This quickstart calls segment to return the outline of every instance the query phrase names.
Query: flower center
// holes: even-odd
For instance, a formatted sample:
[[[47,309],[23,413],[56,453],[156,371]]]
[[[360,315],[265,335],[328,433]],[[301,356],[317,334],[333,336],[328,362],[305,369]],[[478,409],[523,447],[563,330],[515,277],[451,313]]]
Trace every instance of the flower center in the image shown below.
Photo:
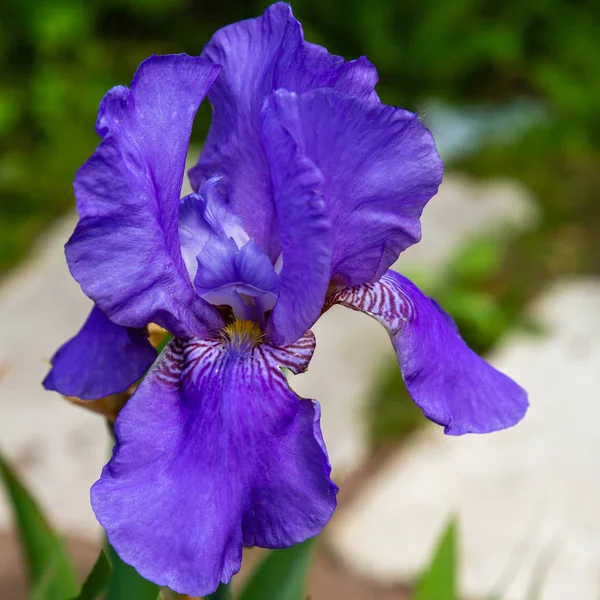
[[[237,355],[246,355],[255,347],[262,343],[264,334],[258,324],[249,320],[235,320],[224,327],[221,333],[224,342],[224,346],[228,353],[234,353]]]
[[[204,183],[200,191],[181,200],[179,218],[179,233],[182,258],[197,294],[206,301],[218,307],[230,307],[236,319],[255,321],[264,329],[266,315],[274,306],[279,292],[279,276],[282,266],[282,258],[278,259],[274,266],[266,252],[249,237],[238,218],[231,212],[217,185],[220,178],[214,177]]]

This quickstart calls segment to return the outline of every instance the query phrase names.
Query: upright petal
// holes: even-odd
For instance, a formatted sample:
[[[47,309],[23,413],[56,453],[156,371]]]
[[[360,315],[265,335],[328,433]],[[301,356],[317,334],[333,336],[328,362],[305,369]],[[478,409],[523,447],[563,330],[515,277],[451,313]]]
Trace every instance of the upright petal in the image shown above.
[[[235,213],[239,215],[249,235],[274,259],[279,253],[273,234],[276,226],[268,167],[260,134],[260,111],[266,95],[280,87],[300,92],[321,87],[330,87],[358,97],[376,99],[374,88],[378,78],[375,68],[364,58],[349,62],[340,57],[329,54],[325,48],[304,42],[301,24],[294,18],[290,5],[280,2],[269,7],[261,17],[232,24],[218,31],[204,49],[202,56],[223,66],[223,71],[208,94],[214,108],[213,122],[198,164],[189,174],[194,189],[198,189],[203,181],[216,174],[222,174],[229,185],[229,199]]]
[[[292,346],[280,349],[262,345],[252,348],[241,339],[173,340],[117,419],[115,432],[117,440],[113,457],[92,489],[92,505],[118,554],[149,580],[193,596],[213,593],[220,581],[227,582],[240,568],[243,544],[275,548],[290,546],[319,533],[335,509],[337,488],[330,480],[330,467],[320,431],[318,403],[298,398],[288,387],[280,365],[298,371],[306,368],[315,345],[312,334]]]
[[[283,263],[279,285],[279,295],[268,324],[267,334],[275,345],[290,343],[301,337],[314,323],[321,313],[329,284],[333,243],[332,228],[321,193],[322,175],[312,162],[306,157],[292,136],[282,125],[273,112],[272,104],[268,101],[263,110],[263,135],[271,168],[273,188]]]
[[[240,250],[232,238],[214,236],[207,242],[197,258],[198,268],[194,282],[196,290],[201,297],[216,306],[228,305],[233,308],[235,318],[256,321],[264,325],[264,312],[272,309],[277,298],[278,284],[279,278],[267,256],[253,241],[249,241]]]
[[[130,327],[142,327],[153,321],[184,337],[221,325],[219,314],[196,295],[182,259],[178,231],[179,201],[188,143],[195,111],[220,70],[204,59],[181,55],[151,57],[141,64],[134,77],[131,88],[117,87],[107,93],[100,106],[96,129],[103,139],[93,155],[79,170],[74,183],[80,220],[66,247],[67,260],[72,273],[86,293],[113,322]]]
[[[321,188],[334,235],[331,274],[336,283],[352,286],[377,280],[398,257],[401,252],[420,239],[421,232],[419,219],[426,202],[436,193],[442,177],[442,164],[430,133],[414,114],[402,109],[366,101],[330,90],[322,89],[299,95],[283,90],[276,91],[269,100],[269,117],[279,122],[282,129],[288,131],[306,155],[322,173],[324,180]]]
[[[46,389],[56,391],[67,396],[72,396],[86,400],[93,400],[123,391],[143,375],[157,357],[156,352],[148,340],[147,332],[129,329],[114,324],[95,306],[82,328],[75,336],[60,347],[51,360],[53,366],[42,383]]]
[[[528,405],[526,392],[512,380],[495,369],[470,349],[462,339],[452,318],[406,278],[389,270],[379,282],[356,287],[335,289],[328,300],[329,304],[337,303],[370,315],[383,324],[389,332],[409,392],[427,418],[445,427],[445,433],[455,435],[470,433],[485,433],[509,427],[517,423],[525,415]]]
[[[179,235],[181,246],[181,253],[191,281],[194,280],[197,270],[197,256],[211,237],[220,236],[233,239],[238,247],[241,247],[249,241],[248,235],[243,229],[237,216],[232,213],[218,189],[220,178],[214,177],[205,182],[199,192],[188,195],[180,201],[179,224]]]

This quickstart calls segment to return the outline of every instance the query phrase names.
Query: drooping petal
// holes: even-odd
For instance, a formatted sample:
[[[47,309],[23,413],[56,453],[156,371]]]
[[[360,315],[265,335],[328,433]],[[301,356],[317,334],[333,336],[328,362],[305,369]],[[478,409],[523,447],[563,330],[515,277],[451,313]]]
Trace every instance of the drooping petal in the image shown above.
[[[100,107],[96,129],[103,139],[93,155],[79,170],[74,183],[80,220],[66,247],[67,259],[71,272],[84,291],[112,321],[128,327],[142,327],[153,321],[182,336],[188,336],[222,324],[215,309],[196,296],[182,259],[178,231],[179,201],[188,143],[195,112],[220,69],[203,59],[182,55],[152,56],[142,63],[134,77],[131,88],[117,87],[107,93]]]
[[[221,581],[226,582],[240,569],[242,545],[257,545],[274,548],[287,547],[319,533],[335,509],[337,488],[330,479],[330,468],[319,425],[319,407],[315,402],[300,399],[289,389],[280,365],[298,371],[305,369],[315,347],[312,333],[288,348],[273,348],[264,344],[251,349],[248,338],[172,341],[116,420],[116,444],[113,457],[92,489],[92,506],[117,553],[149,580],[193,596],[211,594]]]
[[[93,400],[123,391],[142,376],[156,358],[156,352],[148,340],[147,332],[124,328],[111,322],[98,308],[94,307],[82,328],[75,336],[60,347],[51,360],[53,366],[42,383],[46,389],[56,391],[67,396],[72,396],[85,400]]]
[[[269,116],[280,123],[280,127],[291,135],[305,154],[320,171],[324,178],[321,188],[334,235],[331,274],[335,282],[350,286],[378,280],[405,249],[419,240],[421,233],[419,218],[426,203],[436,192],[441,181],[443,167],[431,135],[415,114],[398,108],[355,98],[331,90],[321,89],[299,95],[283,90],[276,91],[269,99]]]
[[[337,303],[368,314],[383,324],[389,332],[409,392],[427,418],[445,427],[445,433],[455,435],[470,433],[485,433],[509,427],[517,423],[525,415],[528,405],[526,392],[512,380],[498,371],[471,350],[462,339],[452,318],[406,278],[389,270],[379,282],[351,288],[337,288],[328,299],[329,304]]]
[[[340,57],[329,54],[325,48],[304,42],[301,24],[294,18],[290,5],[280,2],[269,7],[261,17],[232,24],[218,31],[204,49],[202,56],[223,66],[223,71],[209,92],[209,98],[214,107],[213,122],[198,164],[189,172],[193,188],[198,189],[202,182],[216,174],[223,174],[229,186],[228,197],[234,212],[240,216],[247,232],[267,253],[273,261],[279,253],[274,235],[275,219],[268,167],[260,133],[260,111],[266,96],[278,87],[300,92],[321,87],[330,87],[361,98],[377,99],[374,90],[377,79],[376,69],[364,58],[349,62]]]
[[[262,113],[264,141],[271,169],[272,183],[283,263],[279,283],[279,295],[268,323],[267,335],[275,345],[290,343],[301,337],[314,323],[321,313],[329,284],[333,243],[332,228],[320,190],[323,180],[321,173],[304,154],[292,136],[281,124],[273,110],[271,103],[266,103]]]

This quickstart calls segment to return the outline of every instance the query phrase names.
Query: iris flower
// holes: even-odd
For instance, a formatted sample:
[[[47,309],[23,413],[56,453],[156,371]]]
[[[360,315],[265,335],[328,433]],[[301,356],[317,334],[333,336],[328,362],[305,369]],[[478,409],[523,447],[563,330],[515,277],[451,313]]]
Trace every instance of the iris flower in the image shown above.
[[[102,142],[76,175],[74,185],[80,219],[65,249],[70,272],[95,305],[82,330],[56,353],[45,387],[88,400],[124,390],[150,369],[116,420],[114,453],[91,492],[93,510],[119,555],[149,580],[189,595],[208,595],[240,569],[243,546],[289,547],[319,533],[334,513],[337,493],[320,427],[320,408],[317,401],[299,398],[288,386],[282,367],[299,374],[307,369],[316,343],[310,328],[331,305],[339,304],[374,317],[388,330],[409,392],[426,417],[453,435],[502,429],[520,421],[528,402],[521,388],[467,348],[450,317],[405,277],[389,269],[403,250],[421,239],[420,214],[441,183],[442,165],[431,135],[415,113],[381,103],[375,91],[377,71],[364,57],[348,62],[305,40],[288,4],[279,3],[268,8],[262,17],[233,24],[217,32],[199,57],[184,55],[153,56],[141,64],[130,87],[116,86],[101,100],[96,127]],[[189,172],[194,193],[180,199],[193,116],[206,94],[213,107],[212,125],[197,164]],[[158,359],[146,336],[149,323],[159,324],[174,335]]]

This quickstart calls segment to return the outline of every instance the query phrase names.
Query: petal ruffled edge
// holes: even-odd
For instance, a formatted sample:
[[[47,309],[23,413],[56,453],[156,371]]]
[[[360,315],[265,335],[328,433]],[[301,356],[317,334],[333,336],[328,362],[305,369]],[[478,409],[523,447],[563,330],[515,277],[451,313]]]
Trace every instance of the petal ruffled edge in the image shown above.
[[[80,220],[65,249],[70,271],[85,292],[113,322],[129,327],[144,327],[150,322],[158,323],[180,336],[191,336],[222,325],[218,312],[196,295],[182,259],[178,231],[179,199],[192,123],[197,108],[221,69],[202,58],[184,55],[150,56],[137,70],[130,89],[120,86],[108,92],[99,109],[97,131],[104,138],[93,155],[78,171],[74,184]],[[165,143],[169,145],[169,153],[164,152]]]
[[[305,157],[323,177],[319,188],[325,204],[325,213],[331,223],[333,248],[331,263],[331,278],[336,284],[353,286],[378,280],[405,249],[421,239],[420,218],[425,205],[437,192],[442,178],[443,166],[431,134],[414,113],[395,107],[367,101],[329,89],[319,89],[300,94],[281,89],[273,93],[269,100],[267,115],[270,123],[269,132],[278,131],[273,124],[293,138]],[[272,163],[274,152],[268,155]]]
[[[113,546],[125,562],[134,566],[146,579],[193,596],[213,593],[220,581],[227,582],[240,568],[243,544],[274,548],[291,546],[317,534],[331,517],[336,505],[337,486],[330,480],[330,467],[319,426],[320,408],[315,402],[298,398],[288,387],[281,365],[298,372],[305,369],[315,345],[312,333],[292,346],[277,349],[261,344],[249,354],[239,354],[240,346],[229,352],[223,339],[172,341],[118,417],[115,428],[116,444],[112,459],[103,470],[101,478],[92,488],[92,505]]]
[[[248,234],[262,247],[273,261],[280,252],[276,242],[276,219],[274,201],[271,194],[269,169],[260,133],[260,112],[266,97],[276,89],[281,88],[300,93],[317,88],[331,88],[366,100],[377,101],[377,96],[374,89],[378,79],[375,67],[364,57],[348,62],[342,57],[330,54],[324,47],[305,42],[301,25],[295,18],[289,3],[279,2],[268,7],[262,16],[229,25],[218,31],[204,48],[202,56],[223,67],[223,71],[211,89],[208,97],[214,108],[214,115],[210,130],[197,165],[190,170],[190,180],[194,189],[199,189],[203,182],[216,174],[223,175],[228,187],[228,199],[235,213],[239,215]]]
[[[452,318],[434,301],[426,296],[408,279],[393,271],[387,271],[380,281],[355,287],[334,289],[328,299],[328,306],[337,303],[372,316],[387,329],[396,352],[407,388],[413,399],[427,418],[443,426],[446,434],[486,433],[510,427],[519,422],[525,415],[528,406],[527,393],[511,379],[497,370],[471,350],[462,339]]]

